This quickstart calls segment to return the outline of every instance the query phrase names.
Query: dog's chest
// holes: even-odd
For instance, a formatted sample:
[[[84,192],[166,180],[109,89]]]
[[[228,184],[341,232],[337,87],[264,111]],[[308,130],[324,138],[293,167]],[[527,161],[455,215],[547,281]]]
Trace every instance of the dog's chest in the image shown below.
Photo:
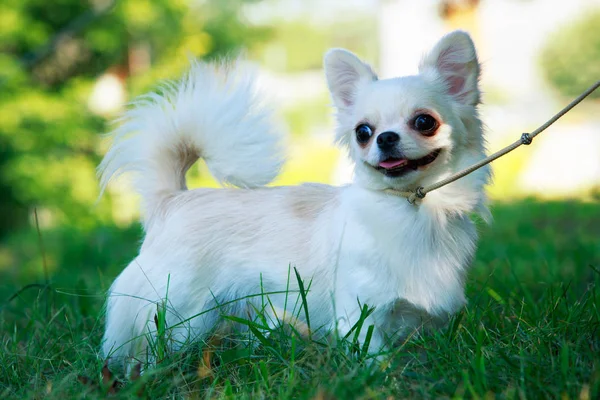
[[[464,304],[463,284],[465,271],[474,253],[476,234],[473,224],[467,217],[440,220],[431,215],[417,213],[410,210],[396,215],[371,215],[366,218],[362,215],[348,219],[345,233],[340,250],[340,259],[337,279],[340,286],[355,292],[354,295],[364,303],[378,307],[391,307],[398,302],[406,302],[432,315],[451,313]]]

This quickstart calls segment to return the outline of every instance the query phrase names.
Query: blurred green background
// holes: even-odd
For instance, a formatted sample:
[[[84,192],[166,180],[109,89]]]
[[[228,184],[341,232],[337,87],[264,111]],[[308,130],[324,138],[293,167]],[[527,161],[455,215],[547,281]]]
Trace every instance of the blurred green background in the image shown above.
[[[384,77],[415,72],[420,56],[445,32],[462,27],[474,37],[483,67],[482,84],[484,103],[481,108],[490,150],[498,149],[538,126],[600,77],[600,2],[596,0],[273,0],[55,0],[3,0],[0,4],[0,393],[17,398],[63,398],[88,396],[75,375],[99,376],[102,361],[97,355],[103,328],[102,308],[107,287],[137,252],[142,236],[136,198],[129,190],[126,180],[115,182],[97,205],[98,188],[95,169],[108,147],[103,137],[132,98],[156,88],[163,80],[176,79],[186,70],[190,58],[209,60],[240,55],[260,67],[259,83],[289,132],[289,160],[275,184],[294,184],[306,181],[342,184],[351,180],[352,168],[342,153],[332,145],[334,122],[321,67],[322,54],[330,47],[347,47],[368,61]],[[597,354],[597,283],[600,276],[600,90],[528,145],[493,163],[494,181],[488,189],[496,222],[489,226],[480,223],[481,240],[467,283],[468,305],[460,334],[467,344],[476,332],[478,346],[433,343],[433,366],[403,365],[399,376],[382,373],[379,386],[354,363],[347,369],[316,368],[316,374],[297,383],[310,399],[325,381],[338,388],[339,399],[379,390],[433,396],[458,396],[471,379],[466,371],[486,354],[487,374],[478,363],[475,376],[488,377],[492,390],[532,397],[594,398],[600,390]],[[201,162],[189,174],[190,187],[216,185]],[[172,396],[170,379],[155,378],[166,383],[153,397]],[[480,346],[484,331],[490,333],[484,352]],[[243,378],[237,390],[254,390]],[[489,394],[485,385],[470,393]],[[416,385],[415,372],[425,379]]]
[[[141,233],[137,221],[137,203],[124,184],[116,184],[99,203],[95,168],[107,147],[102,135],[112,128],[111,122],[132,98],[155,88],[162,80],[178,78],[186,68],[190,57],[208,60],[242,54],[261,67],[264,91],[281,106],[280,115],[290,133],[289,161],[276,184],[293,184],[305,181],[344,183],[352,173],[342,154],[332,146],[333,121],[321,69],[322,54],[330,47],[347,47],[384,71],[391,65],[406,61],[416,65],[418,59],[402,60],[390,59],[391,50],[411,43],[425,52],[428,42],[417,34],[401,37],[390,36],[381,25],[396,11],[401,18],[413,11],[405,1],[355,0],[348,2],[230,0],[225,1],[59,0],[4,0],[0,7],[0,300],[5,299],[24,284],[42,281],[45,268],[50,279],[76,275],[85,269],[108,275],[108,282],[134,253]],[[434,1],[434,7],[422,12],[420,22],[441,33],[456,28],[469,29],[481,51],[484,68],[483,84],[486,103],[481,110],[490,134],[490,148],[500,147],[537,124],[600,76],[600,10],[590,9],[573,12],[553,11],[552,24],[523,50],[529,57],[516,63],[524,71],[534,71],[535,80],[510,78],[521,86],[505,85],[502,80],[512,72],[502,66],[516,64],[508,48],[519,48],[504,29],[485,22],[505,3],[496,1]],[[529,196],[562,198],[595,201],[600,170],[597,157],[581,169],[576,162],[594,158],[593,145],[577,142],[581,150],[560,152],[560,145],[539,141],[541,174],[529,165],[535,145],[495,163],[495,183],[489,189],[494,201],[510,201]],[[569,131],[598,132],[599,104],[593,99],[565,118]],[[559,177],[547,169],[561,163],[560,171],[574,166],[592,176],[580,185],[537,190],[527,183],[528,176],[541,177],[553,184],[573,181],[574,172]],[[517,2],[507,20],[523,13],[538,14],[552,9],[547,2]],[[190,173],[191,186],[215,185],[202,165]],[[517,35],[531,35],[523,23]],[[76,279],[64,284],[77,288]],[[520,95],[534,92],[537,98]]]

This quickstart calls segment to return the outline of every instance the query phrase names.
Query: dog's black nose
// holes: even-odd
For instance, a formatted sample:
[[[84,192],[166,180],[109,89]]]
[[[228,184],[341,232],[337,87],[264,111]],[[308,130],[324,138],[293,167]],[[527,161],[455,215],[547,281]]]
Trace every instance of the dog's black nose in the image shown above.
[[[377,138],[377,144],[380,149],[385,151],[392,150],[399,141],[401,137],[397,133],[389,131],[380,134]]]

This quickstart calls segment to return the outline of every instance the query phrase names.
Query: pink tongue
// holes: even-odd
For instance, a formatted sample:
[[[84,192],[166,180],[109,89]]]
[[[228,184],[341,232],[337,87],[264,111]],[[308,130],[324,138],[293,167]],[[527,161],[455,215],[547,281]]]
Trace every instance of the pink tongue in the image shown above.
[[[388,160],[380,162],[379,165],[381,167],[387,169],[395,168],[403,165],[409,162],[405,159],[391,159],[393,160]]]

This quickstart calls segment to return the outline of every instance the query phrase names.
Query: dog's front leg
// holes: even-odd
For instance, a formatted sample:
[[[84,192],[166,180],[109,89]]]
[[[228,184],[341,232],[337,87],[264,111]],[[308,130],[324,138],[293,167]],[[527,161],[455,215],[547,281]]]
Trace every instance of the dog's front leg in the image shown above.
[[[336,305],[336,327],[339,338],[346,338],[351,342],[357,342],[362,352],[366,344],[368,353],[371,355],[380,353],[384,349],[385,344],[376,316],[378,310],[372,310],[370,306],[359,302],[355,297],[353,302],[348,295],[344,300],[338,298]]]

